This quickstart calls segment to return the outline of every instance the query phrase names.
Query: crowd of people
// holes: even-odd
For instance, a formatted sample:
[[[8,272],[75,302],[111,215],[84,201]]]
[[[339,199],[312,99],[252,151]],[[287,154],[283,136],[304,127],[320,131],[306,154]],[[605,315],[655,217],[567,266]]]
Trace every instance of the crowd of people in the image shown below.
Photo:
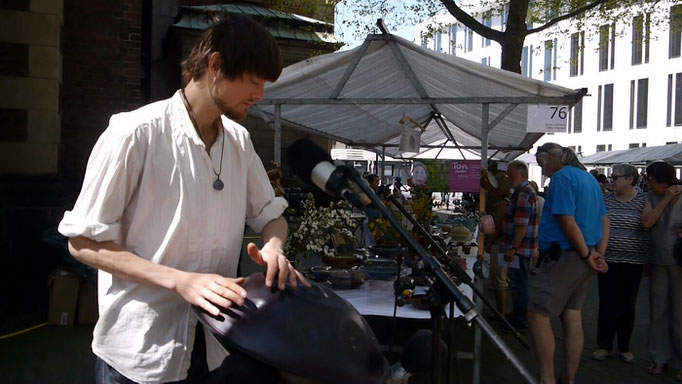
[[[490,189],[488,210],[496,219],[496,232],[487,239],[485,249],[490,253],[492,285],[499,311],[506,314],[509,323],[522,332],[530,328],[539,364],[541,383],[572,383],[578,368],[583,345],[582,308],[590,282],[597,274],[599,294],[597,349],[591,353],[594,360],[605,360],[617,346],[616,356],[625,363],[632,363],[635,357],[629,346],[634,324],[636,299],[643,273],[648,275],[649,313],[648,356],[651,362],[647,372],[658,376],[672,363],[678,363],[676,381],[682,382],[682,317],[682,259],[675,244],[682,236],[682,203],[678,197],[682,188],[672,165],[661,161],[650,164],[643,175],[648,191],[639,188],[640,174],[634,166],[627,164],[615,165],[610,177],[587,171],[571,149],[551,142],[538,147],[536,159],[543,172],[551,180],[544,198],[528,179],[528,168],[517,160],[508,164],[506,177],[494,169],[497,187],[486,185],[487,175],[482,176],[482,185]],[[564,370],[557,378],[554,371],[555,340],[549,318],[558,316],[563,326]],[[513,310],[507,312],[505,295],[508,288],[512,293]]]

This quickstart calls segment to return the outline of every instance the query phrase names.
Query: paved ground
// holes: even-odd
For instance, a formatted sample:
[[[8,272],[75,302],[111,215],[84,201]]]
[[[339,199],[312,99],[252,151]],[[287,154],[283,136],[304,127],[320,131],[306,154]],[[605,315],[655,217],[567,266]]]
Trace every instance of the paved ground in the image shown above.
[[[0,340],[0,383],[17,383],[84,384],[93,383],[94,361],[89,348],[92,326],[45,326],[29,332]],[[647,308],[646,279],[644,279],[639,293],[636,323],[632,343],[632,350],[636,357],[635,364],[626,364],[613,357],[602,362],[592,361],[589,356],[596,345],[596,322],[597,298],[596,279],[592,286],[584,310],[585,338],[585,347],[576,383],[625,383],[674,383],[674,370],[670,370],[659,377],[648,375],[646,371],[648,364],[646,353],[647,319]],[[483,351],[481,383],[523,383],[521,377],[486,337],[483,344]],[[502,334],[503,338],[525,364],[531,372],[537,374],[534,352],[525,350],[508,334]],[[471,348],[471,333],[466,325],[461,325],[458,330],[457,349],[464,350]],[[467,360],[459,360],[459,369],[464,383],[471,383],[471,362]],[[559,331],[556,335],[557,343],[557,371],[562,367],[562,337]],[[413,330],[407,327],[399,338],[406,339]],[[412,323],[412,328],[428,326],[428,322]],[[555,324],[555,329],[560,330],[560,324]],[[530,334],[526,336],[530,344]],[[377,331],[385,332],[386,328]]]

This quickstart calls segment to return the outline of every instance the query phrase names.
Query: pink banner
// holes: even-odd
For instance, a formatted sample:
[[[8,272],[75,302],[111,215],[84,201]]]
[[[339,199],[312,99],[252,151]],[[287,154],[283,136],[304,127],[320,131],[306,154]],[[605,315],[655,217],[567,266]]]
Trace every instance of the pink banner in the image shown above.
[[[480,183],[481,165],[480,160],[459,160],[450,162],[450,190],[454,192],[480,192]]]

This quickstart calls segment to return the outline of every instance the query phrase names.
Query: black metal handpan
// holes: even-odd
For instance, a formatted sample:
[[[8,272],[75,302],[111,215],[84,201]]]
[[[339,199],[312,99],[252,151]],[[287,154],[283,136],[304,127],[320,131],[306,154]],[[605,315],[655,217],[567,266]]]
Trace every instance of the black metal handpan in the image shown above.
[[[295,290],[288,287],[284,291],[266,287],[263,272],[248,276],[243,285],[247,292],[247,298],[243,307],[222,308],[220,315],[215,316],[195,307],[204,326],[212,332],[222,345],[228,349],[236,349],[249,356],[278,369],[299,376],[326,383],[376,383],[383,382],[388,373],[388,362],[382,354],[375,336],[365,319],[347,302],[327,287],[314,283],[311,289],[300,286]]]

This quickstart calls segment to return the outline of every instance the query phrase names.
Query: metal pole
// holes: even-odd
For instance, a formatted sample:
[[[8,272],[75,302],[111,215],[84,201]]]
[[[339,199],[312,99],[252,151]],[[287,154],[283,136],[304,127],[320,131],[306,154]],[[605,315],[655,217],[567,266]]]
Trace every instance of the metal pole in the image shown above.
[[[489,103],[483,103],[482,106],[481,129],[481,165],[483,169],[487,169],[487,158],[489,111]],[[481,334],[480,323],[474,325],[474,356],[473,379],[473,384],[478,384],[480,381],[480,352],[482,339]],[[483,256],[485,237],[479,229],[478,252],[478,258],[482,259]],[[480,211],[485,213],[485,205],[486,193],[485,189],[481,188],[480,197]]]
[[[274,134],[274,160],[277,164],[281,165],[281,104],[275,104],[275,111]]]

